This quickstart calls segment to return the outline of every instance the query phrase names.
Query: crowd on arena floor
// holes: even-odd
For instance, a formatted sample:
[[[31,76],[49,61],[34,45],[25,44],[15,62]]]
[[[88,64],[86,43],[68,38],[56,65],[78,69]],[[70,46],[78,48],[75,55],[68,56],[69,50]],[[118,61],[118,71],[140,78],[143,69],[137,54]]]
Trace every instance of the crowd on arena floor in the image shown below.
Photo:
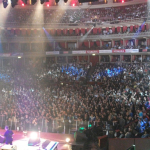
[[[125,6],[113,7],[104,8],[88,9],[75,9],[71,10],[50,9],[45,9],[44,11],[44,15],[43,17],[37,13],[34,12],[37,10],[31,9],[19,9],[19,13],[18,14],[18,9],[11,9],[8,14],[7,20],[8,24],[9,22],[14,23],[34,23],[32,24],[44,23],[86,23],[97,22],[101,23],[103,21],[107,21],[122,20],[129,19],[142,18],[147,17],[147,13],[149,8],[146,3],[144,4],[138,4]]]
[[[1,103],[1,109],[0,114],[5,116],[4,121],[18,121],[23,128],[28,130],[35,129],[42,126],[42,119],[47,124],[49,132],[52,132],[52,121],[58,119],[63,124],[64,121],[70,123],[76,120],[80,122],[89,121],[93,126],[95,120],[96,125],[106,129],[104,122],[107,122],[108,131],[113,129],[113,133],[118,130],[120,134],[108,134],[109,137],[113,137],[119,135],[120,138],[126,137],[124,138],[140,137],[144,138],[149,137],[150,129],[150,114],[149,110],[150,106],[149,99],[149,80],[150,80],[148,63],[129,63],[125,64],[98,63],[95,68],[94,72],[91,74],[91,78],[97,79],[95,84],[80,84],[78,80],[77,85],[74,80],[65,80],[65,78],[58,79],[62,76],[66,77],[72,74],[74,78],[79,71],[79,76],[82,77],[84,71],[86,79],[86,74],[91,67],[88,63],[81,64],[76,62],[65,65],[61,65],[50,63],[45,65],[39,61],[30,61],[23,67],[13,67],[7,68],[0,73],[4,76],[0,79],[1,85],[0,97]],[[45,78],[46,80],[41,80],[41,78]],[[68,84],[70,81],[74,84]],[[79,70],[83,70],[81,74]],[[44,76],[48,73],[48,77]],[[64,83],[63,85],[59,83]]]

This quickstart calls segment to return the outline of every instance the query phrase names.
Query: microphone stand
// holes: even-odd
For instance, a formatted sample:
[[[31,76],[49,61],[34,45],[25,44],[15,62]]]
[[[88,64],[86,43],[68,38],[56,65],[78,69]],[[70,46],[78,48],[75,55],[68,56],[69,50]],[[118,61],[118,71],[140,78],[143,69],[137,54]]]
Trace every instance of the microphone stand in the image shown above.
[[[40,127],[38,133],[39,131],[39,139],[40,141],[39,146],[37,150],[42,150],[41,146],[41,142],[40,133],[41,132],[40,129]]]

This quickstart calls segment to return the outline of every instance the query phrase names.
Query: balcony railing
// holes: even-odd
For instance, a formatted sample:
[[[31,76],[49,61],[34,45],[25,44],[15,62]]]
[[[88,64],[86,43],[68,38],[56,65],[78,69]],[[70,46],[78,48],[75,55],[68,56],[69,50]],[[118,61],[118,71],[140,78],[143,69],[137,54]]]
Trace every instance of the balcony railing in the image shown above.
[[[48,42],[52,41],[50,42],[57,41],[70,41],[74,40],[78,41],[84,36],[54,36],[51,38],[50,39],[46,37],[31,37],[9,36],[5,37],[1,35],[2,39],[1,37],[2,42],[8,41],[11,42],[16,42],[14,41],[19,42],[19,41],[22,42]],[[86,38],[86,40],[110,40],[115,39],[113,40],[118,39],[133,39],[146,37],[149,38],[150,36],[150,31],[146,31],[148,32],[132,33],[125,33],[104,35],[88,35]]]
[[[7,28],[9,27],[14,28],[12,27],[17,28],[44,28],[42,27],[47,28],[65,28],[67,27],[69,29],[73,27],[86,27],[96,25],[96,26],[100,26],[104,27],[103,26],[107,27],[107,26],[109,27],[112,23],[113,25],[114,26],[119,24],[117,23],[132,23],[133,25],[133,22],[143,22],[145,18],[128,18],[123,20],[117,19],[119,20],[103,21],[106,23],[104,24],[101,22],[87,22],[71,23],[22,23],[18,21],[19,22],[8,22],[4,23],[0,21],[0,26]]]

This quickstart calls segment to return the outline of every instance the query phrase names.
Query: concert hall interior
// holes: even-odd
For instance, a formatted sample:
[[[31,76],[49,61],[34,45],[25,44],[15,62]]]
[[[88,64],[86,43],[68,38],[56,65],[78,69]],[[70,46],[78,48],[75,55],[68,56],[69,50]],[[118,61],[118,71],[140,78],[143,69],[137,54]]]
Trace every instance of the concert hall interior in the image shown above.
[[[87,150],[149,150],[150,128],[150,15],[150,0],[0,0],[0,150]]]

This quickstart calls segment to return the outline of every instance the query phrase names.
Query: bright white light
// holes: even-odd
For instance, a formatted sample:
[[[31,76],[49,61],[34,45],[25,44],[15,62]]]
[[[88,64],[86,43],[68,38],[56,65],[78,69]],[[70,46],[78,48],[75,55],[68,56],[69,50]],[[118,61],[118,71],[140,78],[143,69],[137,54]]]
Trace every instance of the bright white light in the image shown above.
[[[95,56],[95,54],[91,54],[94,56]]]
[[[33,139],[37,139],[38,135],[36,132],[33,132],[30,134],[30,138]]]
[[[66,141],[67,143],[70,142],[70,138],[66,138]]]
[[[35,5],[35,9],[33,13],[32,14],[34,15],[30,15],[28,18],[30,21],[31,19],[33,24],[34,23],[38,21],[39,23],[43,24],[44,22],[44,10],[43,7],[45,6],[40,4],[42,3],[38,3]]]
[[[18,56],[18,59],[22,58],[20,57],[22,56]]]

